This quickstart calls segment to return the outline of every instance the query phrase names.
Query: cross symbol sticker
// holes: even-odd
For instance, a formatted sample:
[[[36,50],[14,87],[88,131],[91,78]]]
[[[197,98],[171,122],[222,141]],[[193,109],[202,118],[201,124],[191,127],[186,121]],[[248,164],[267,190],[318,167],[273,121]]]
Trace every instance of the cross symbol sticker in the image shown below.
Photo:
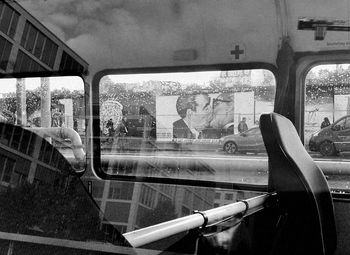
[[[231,50],[231,55],[234,55],[236,60],[238,60],[241,54],[244,54],[244,50],[239,48],[239,45],[235,45],[235,49],[233,50]]]

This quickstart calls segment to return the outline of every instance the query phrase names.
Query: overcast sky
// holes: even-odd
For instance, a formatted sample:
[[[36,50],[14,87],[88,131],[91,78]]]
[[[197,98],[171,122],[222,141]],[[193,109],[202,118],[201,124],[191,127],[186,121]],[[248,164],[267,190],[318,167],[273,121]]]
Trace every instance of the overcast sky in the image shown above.
[[[84,90],[84,85],[82,79],[79,77],[72,76],[68,77],[51,77],[49,78],[50,82],[50,87],[51,91],[56,89],[60,89],[64,88],[70,90],[77,90],[81,91]],[[5,93],[14,92],[16,91],[16,78],[11,78],[7,79],[3,78],[0,81],[1,93]],[[25,85],[27,90],[32,90],[37,88],[41,86],[41,82],[40,78],[26,78],[25,81]]]
[[[88,62],[93,63],[97,65],[110,62],[112,58],[118,56],[119,59],[131,59],[137,54],[141,56],[146,56],[152,52],[157,46],[160,53],[162,47],[167,47],[172,44],[176,48],[176,41],[189,36],[183,30],[176,27],[197,27],[200,19],[196,18],[191,22],[192,17],[195,17],[194,13],[188,13],[180,8],[179,2],[185,3],[179,0],[101,0],[17,0],[22,6]],[[196,1],[189,1],[189,3],[197,5]],[[168,31],[171,26],[172,31]]]

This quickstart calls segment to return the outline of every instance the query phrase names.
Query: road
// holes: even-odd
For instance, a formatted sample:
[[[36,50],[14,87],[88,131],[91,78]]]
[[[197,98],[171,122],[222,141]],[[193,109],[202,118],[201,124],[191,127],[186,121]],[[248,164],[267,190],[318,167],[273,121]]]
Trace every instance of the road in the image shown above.
[[[268,172],[268,161],[266,153],[252,154],[253,153],[229,155],[223,152],[217,152],[203,151],[199,152],[169,151],[157,151],[153,152],[149,151],[142,152],[132,151],[118,153],[114,152],[107,152],[103,151],[102,158],[108,167],[105,171],[109,170],[115,173],[121,174],[119,169],[123,166],[137,163],[137,175],[140,176],[144,171],[139,170],[146,168],[141,166],[153,167],[155,169],[165,169],[167,177],[180,179],[182,178],[186,179],[221,182],[230,183],[259,184],[267,184]],[[348,155],[340,155],[340,157],[324,158],[318,154],[314,153],[315,162],[318,164],[325,174],[331,187],[337,189],[346,189],[350,188],[350,163]],[[64,150],[63,153],[66,157],[73,158],[73,154],[68,150]],[[160,174],[164,177],[164,171]],[[189,169],[192,171],[185,171]]]

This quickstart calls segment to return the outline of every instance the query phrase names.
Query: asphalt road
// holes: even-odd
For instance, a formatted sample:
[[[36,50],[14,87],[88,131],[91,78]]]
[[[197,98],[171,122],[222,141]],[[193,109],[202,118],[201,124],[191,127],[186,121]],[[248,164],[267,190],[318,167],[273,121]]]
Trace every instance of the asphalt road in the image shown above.
[[[167,170],[167,177],[181,179],[181,178],[197,180],[231,183],[258,184],[267,184],[268,170],[268,161],[266,153],[261,153],[255,154],[251,153],[231,155],[221,151],[202,151],[198,152],[178,151],[145,151],[141,153],[140,151],[110,152],[102,151],[102,159],[116,173],[119,167],[126,162],[132,163],[137,162],[138,170],[143,163],[149,166],[154,166],[158,169],[173,169],[176,167],[177,171]],[[312,156],[325,174],[331,188],[338,189],[350,189],[350,159],[349,154],[326,158],[317,153],[312,153]],[[74,158],[72,151],[68,148],[60,151],[71,160]],[[193,169],[190,174],[186,169]],[[142,173],[143,171],[138,171],[138,176]]]

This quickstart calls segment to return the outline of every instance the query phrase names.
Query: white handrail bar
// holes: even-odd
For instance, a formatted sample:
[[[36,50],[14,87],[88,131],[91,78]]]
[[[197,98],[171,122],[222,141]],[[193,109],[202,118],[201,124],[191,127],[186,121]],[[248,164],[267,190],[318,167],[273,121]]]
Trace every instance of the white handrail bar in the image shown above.
[[[138,247],[180,233],[203,226],[206,220],[206,225],[214,224],[227,218],[247,211],[247,209],[256,211],[264,208],[264,205],[270,194],[265,194],[256,197],[212,209],[176,219],[158,224],[123,234],[125,237],[133,247]]]
[[[71,148],[76,159],[81,165],[82,167],[83,165],[84,167],[86,154],[83,148],[82,142],[79,134],[73,129],[72,128],[58,127],[42,128],[38,127],[34,128],[30,127],[31,128],[26,128],[26,129],[31,131],[44,138],[48,137],[59,138],[65,139],[68,138],[71,140],[72,144],[72,148]]]

